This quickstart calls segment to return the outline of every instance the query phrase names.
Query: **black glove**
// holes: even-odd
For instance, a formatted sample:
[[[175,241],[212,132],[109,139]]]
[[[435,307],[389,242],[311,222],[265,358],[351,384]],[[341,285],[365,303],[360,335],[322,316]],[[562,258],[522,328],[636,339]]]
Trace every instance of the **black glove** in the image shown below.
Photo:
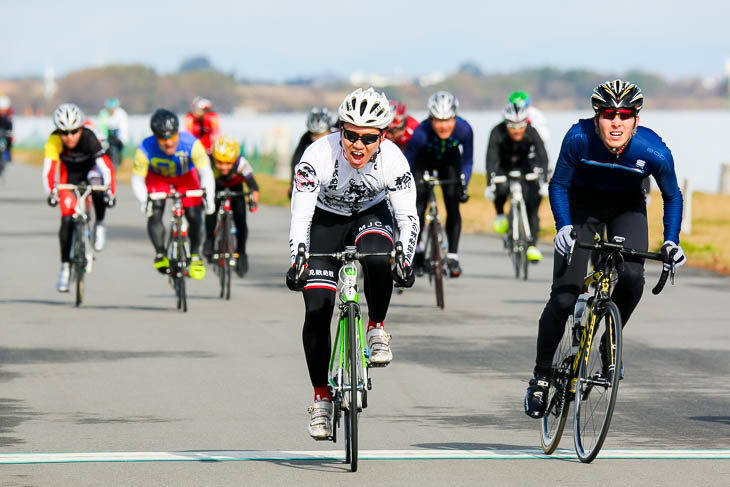
[[[393,280],[396,287],[403,288],[410,288],[414,285],[415,279],[415,274],[413,270],[409,265],[405,265],[403,275],[402,277],[398,275],[398,270],[397,266],[392,269],[391,274]]]
[[[304,287],[307,281],[308,275],[308,269],[306,265],[304,267],[302,273],[298,277],[297,272],[296,265],[292,265],[287,272],[286,277],[286,284],[289,289],[293,291],[301,291]]]
[[[105,193],[104,198],[107,207],[110,208],[114,207],[116,204],[116,197],[109,191]]]
[[[469,199],[469,195],[467,192],[466,188],[464,188],[462,187],[459,195],[459,199],[461,203],[466,203]]]
[[[465,174],[461,174],[460,177],[460,190],[459,199],[461,203],[465,203],[468,201],[469,197],[467,190],[466,182],[466,178]]]
[[[50,194],[47,198],[47,202],[49,206],[54,207],[56,207],[58,203],[58,198],[56,194]]]

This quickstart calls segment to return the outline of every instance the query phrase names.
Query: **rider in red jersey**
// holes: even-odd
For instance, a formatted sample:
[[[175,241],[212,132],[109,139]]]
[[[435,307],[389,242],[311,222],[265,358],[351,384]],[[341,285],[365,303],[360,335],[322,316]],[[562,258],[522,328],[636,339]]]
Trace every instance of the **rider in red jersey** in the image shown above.
[[[406,112],[406,108],[405,104],[395,101],[391,101],[390,104],[391,113],[394,113],[394,117],[385,133],[386,138],[394,142],[404,153],[406,147],[412,136],[416,127],[420,124],[416,119],[410,116]]]
[[[200,140],[209,156],[212,154],[213,145],[219,134],[219,117],[217,113],[212,110],[212,102],[205,98],[198,96],[193,101],[191,105],[191,111],[186,114],[185,119],[185,130],[193,135]]]

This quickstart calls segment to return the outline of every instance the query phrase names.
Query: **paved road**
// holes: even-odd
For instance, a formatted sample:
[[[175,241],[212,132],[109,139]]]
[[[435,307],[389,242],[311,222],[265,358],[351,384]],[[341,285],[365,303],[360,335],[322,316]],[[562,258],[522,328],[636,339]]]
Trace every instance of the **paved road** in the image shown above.
[[[499,240],[481,235],[464,235],[461,253],[466,274],[447,283],[447,310],[437,311],[429,284],[421,279],[412,291],[394,297],[388,320],[395,360],[390,367],[373,372],[374,389],[361,423],[361,448],[380,460],[364,460],[354,477],[332,455],[340,451],[340,444],[312,442],[306,434],[311,393],[300,339],[303,310],[301,295],[285,290],[283,272],[288,264],[288,210],[264,207],[251,218],[250,275],[234,283],[232,302],[220,302],[214,278],[190,283],[190,313],[177,313],[169,284],[151,268],[152,251],[141,215],[128,187],[120,188],[120,205],[109,212],[109,245],[97,261],[82,309],[72,307],[73,295],[56,293],[58,210],[47,207],[41,195],[39,169],[14,164],[0,182],[0,207],[7,221],[0,233],[2,264],[0,290],[0,454],[138,452],[137,457],[121,455],[125,462],[0,465],[0,486],[85,485],[311,485],[343,481],[413,485],[551,484],[559,480],[592,481],[603,478],[614,484],[685,484],[728,485],[729,460],[646,460],[648,449],[730,449],[730,398],[726,381],[730,371],[728,321],[723,312],[730,289],[730,279],[683,268],[675,285],[656,298],[648,290],[625,335],[627,376],[622,387],[604,457],[586,467],[573,458],[569,431],[563,442],[565,462],[536,455],[538,425],[521,412],[521,402],[534,355],[537,320],[549,292],[550,259],[535,268],[528,283],[514,280]],[[465,457],[464,449],[480,459],[402,459],[406,455],[433,457],[437,452]],[[297,460],[295,452],[320,451],[320,460]],[[172,459],[169,452],[185,452],[181,461],[130,461]],[[657,266],[648,267],[648,288],[657,278]],[[267,461],[213,461],[257,456]]]

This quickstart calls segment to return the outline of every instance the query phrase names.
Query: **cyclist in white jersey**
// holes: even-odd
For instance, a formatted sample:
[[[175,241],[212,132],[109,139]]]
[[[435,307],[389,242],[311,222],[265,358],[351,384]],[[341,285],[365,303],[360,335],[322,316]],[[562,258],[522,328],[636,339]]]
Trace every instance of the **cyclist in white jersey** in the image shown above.
[[[385,367],[392,359],[388,336],[383,327],[393,288],[391,278],[398,286],[412,287],[415,277],[410,265],[416,246],[419,229],[414,181],[406,159],[397,145],[383,137],[392,117],[386,96],[370,88],[364,91],[359,88],[346,97],[339,109],[340,126],[338,132],[321,138],[309,146],[296,166],[292,190],[290,245],[292,266],[287,273],[287,286],[293,290],[303,290],[306,311],[303,332],[305,354],[315,398],[308,434],[322,441],[332,435],[332,401],[327,384],[330,353],[330,325],[335,302],[339,265],[334,259],[311,257],[303,276],[297,276],[294,262],[299,243],[305,243],[310,253],[330,253],[343,250],[346,245],[356,245],[359,251],[367,253],[390,252],[393,247],[394,222],[385,197],[389,196],[405,252],[406,273],[402,278],[392,273],[388,257],[368,257],[363,260],[364,292],[368,305],[368,321],[367,342],[371,351],[370,362]]]

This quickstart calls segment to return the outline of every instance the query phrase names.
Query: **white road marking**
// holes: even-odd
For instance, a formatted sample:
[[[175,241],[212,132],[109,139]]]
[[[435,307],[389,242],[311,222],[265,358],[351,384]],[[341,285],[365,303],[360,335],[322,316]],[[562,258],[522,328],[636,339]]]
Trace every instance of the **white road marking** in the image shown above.
[[[183,451],[161,452],[90,452],[68,453],[10,453],[0,454],[0,464],[76,463],[99,462],[155,462],[178,461],[344,461],[344,451],[271,451],[237,450],[235,451]],[[359,455],[359,460],[435,460],[440,459],[527,460],[572,459],[576,458],[575,451],[561,448],[552,455],[544,455],[540,449],[532,449],[496,450],[464,450],[450,449],[396,450],[362,450]],[[730,450],[613,449],[601,450],[598,457],[602,459],[681,459],[706,460],[730,459]]]

